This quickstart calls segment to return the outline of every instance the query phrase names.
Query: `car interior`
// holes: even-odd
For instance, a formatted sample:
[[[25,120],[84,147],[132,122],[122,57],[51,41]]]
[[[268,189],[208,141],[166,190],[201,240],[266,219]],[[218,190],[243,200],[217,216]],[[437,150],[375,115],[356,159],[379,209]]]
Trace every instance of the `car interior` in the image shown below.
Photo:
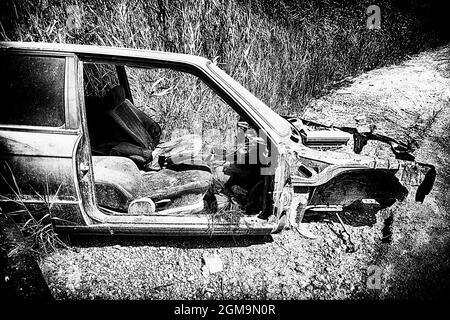
[[[121,83],[116,79],[110,80],[105,72],[92,72],[92,64],[84,63],[84,80],[85,102],[89,139],[90,139],[97,206],[106,214],[115,215],[130,215],[130,204],[140,198],[153,204],[140,214],[162,214],[168,210],[173,214],[176,210],[191,207],[190,213],[233,212],[237,214],[260,214],[265,204],[263,195],[267,190],[269,179],[260,175],[260,165],[240,164],[231,164],[225,161],[212,161],[210,153],[206,154],[195,146],[199,136],[191,134],[184,137],[180,143],[190,144],[188,155],[178,148],[177,142],[161,141],[162,128],[153,118],[135,106],[127,82]],[[172,149],[168,156],[155,153],[160,147]],[[117,70],[122,66],[115,66]]]

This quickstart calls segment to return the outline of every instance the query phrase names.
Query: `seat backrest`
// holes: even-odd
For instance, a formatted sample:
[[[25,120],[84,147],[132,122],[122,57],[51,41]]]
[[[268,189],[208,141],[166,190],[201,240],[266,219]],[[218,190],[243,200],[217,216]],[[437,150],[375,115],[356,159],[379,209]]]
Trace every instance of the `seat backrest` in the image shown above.
[[[144,113],[137,110],[130,101],[125,98],[124,90],[122,86],[117,86],[110,90],[105,99],[110,108],[108,114],[118,126],[122,132],[126,141],[134,143],[143,148],[153,150],[159,142],[160,131],[150,130],[147,127],[145,121],[142,117],[148,117]],[[155,137],[151,135],[157,135]]]
[[[145,128],[140,119],[132,109],[131,103],[127,100],[126,100],[112,110],[111,109],[108,113],[114,120],[126,136],[130,139],[129,142],[132,142],[143,148],[150,149],[154,149],[155,144],[152,138]]]

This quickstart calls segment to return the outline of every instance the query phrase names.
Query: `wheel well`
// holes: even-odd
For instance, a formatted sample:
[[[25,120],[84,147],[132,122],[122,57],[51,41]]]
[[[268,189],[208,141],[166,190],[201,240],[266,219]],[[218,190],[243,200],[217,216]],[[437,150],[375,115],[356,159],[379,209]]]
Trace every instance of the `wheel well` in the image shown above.
[[[408,194],[408,190],[402,185],[392,171],[376,169],[374,170],[361,170],[343,173],[333,178],[326,183],[315,188],[308,203],[310,205],[317,205],[321,204],[338,205],[346,206],[351,204],[356,201],[363,199],[376,199],[382,206],[392,204],[393,199],[401,201],[405,199]]]

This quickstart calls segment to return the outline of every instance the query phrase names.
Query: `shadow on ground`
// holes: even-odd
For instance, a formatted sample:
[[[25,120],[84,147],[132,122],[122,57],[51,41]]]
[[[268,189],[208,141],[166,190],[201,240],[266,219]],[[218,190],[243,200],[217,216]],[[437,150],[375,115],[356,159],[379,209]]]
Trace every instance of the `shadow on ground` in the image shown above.
[[[137,246],[172,247],[188,249],[236,247],[247,247],[255,245],[274,242],[272,236],[217,236],[213,237],[199,236],[188,236],[160,237],[116,235],[115,236],[105,235],[72,235],[65,240],[70,246],[81,247],[105,247],[117,245],[124,246]]]
[[[319,214],[311,215],[305,215],[303,221],[307,223],[312,222],[326,223],[329,222],[340,223],[339,217],[345,225],[348,225],[353,227],[372,226],[377,222],[377,213],[382,209],[380,205],[367,206],[363,206],[359,204],[355,204],[348,207],[343,211],[336,214],[335,212],[324,212]]]
[[[395,239],[392,244],[379,243],[374,261],[375,265],[380,266],[385,274],[385,287],[384,294],[380,291],[369,291],[362,292],[362,297],[381,298],[435,299],[450,298],[450,123],[450,119],[443,117],[441,121],[445,122],[441,129],[433,133],[429,138],[434,153],[431,161],[437,166],[437,179],[430,198],[421,205],[410,203],[401,206],[394,216],[395,229],[394,234]],[[445,107],[450,107],[448,102]]]

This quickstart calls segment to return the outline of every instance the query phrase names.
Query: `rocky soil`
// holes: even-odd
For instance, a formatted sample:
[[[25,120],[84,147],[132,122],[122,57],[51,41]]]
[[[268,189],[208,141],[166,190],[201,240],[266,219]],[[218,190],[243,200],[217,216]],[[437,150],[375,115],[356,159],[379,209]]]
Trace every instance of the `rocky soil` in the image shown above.
[[[60,299],[335,299],[362,298],[420,298],[449,297],[450,287],[449,177],[450,133],[450,47],[443,47],[411,57],[401,64],[378,69],[347,80],[325,96],[312,102],[302,117],[336,125],[356,125],[355,119],[363,115],[383,133],[402,139],[410,137],[419,141],[420,149],[416,152],[417,160],[437,164],[438,175],[435,188],[422,204],[414,202],[414,189],[404,202],[376,214],[371,225],[346,226],[356,250],[352,251],[342,232],[342,227],[332,215],[308,222],[309,229],[319,236],[315,241],[302,238],[295,230],[286,230],[280,234],[264,237],[185,238],[79,237],[70,239],[74,250],[59,250],[41,261],[40,266],[54,297]],[[213,254],[219,255],[224,270],[211,274],[207,272],[204,263]],[[381,154],[387,151],[369,144],[365,151]],[[384,217],[394,216],[390,227],[385,227]],[[345,222],[352,220],[352,213],[342,214]]]

